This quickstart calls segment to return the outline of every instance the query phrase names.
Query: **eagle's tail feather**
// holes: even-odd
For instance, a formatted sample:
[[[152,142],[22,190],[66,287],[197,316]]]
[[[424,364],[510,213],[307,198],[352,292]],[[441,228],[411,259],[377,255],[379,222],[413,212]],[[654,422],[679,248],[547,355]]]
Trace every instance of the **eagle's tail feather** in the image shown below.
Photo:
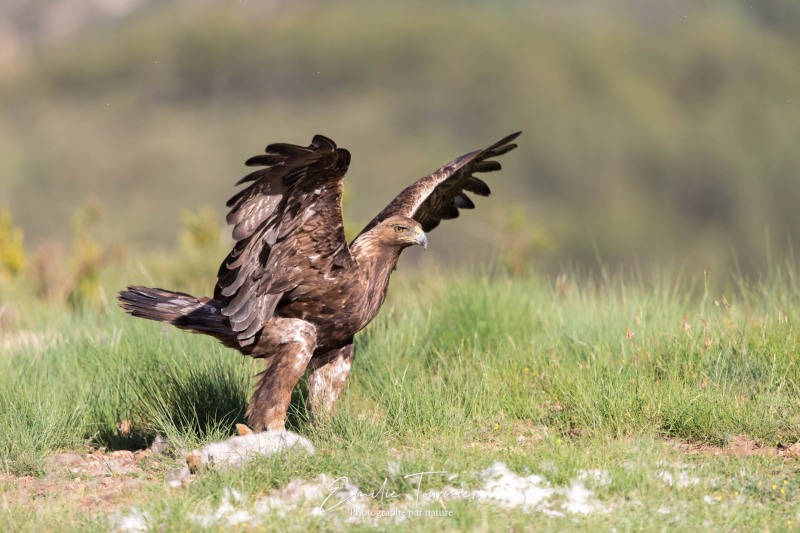
[[[228,341],[233,333],[228,318],[222,314],[218,304],[213,300],[206,298],[201,299],[184,293],[170,291],[158,288],[151,288],[140,286],[129,286],[126,290],[119,292],[118,299],[121,307],[131,315],[151,320],[169,323],[179,328],[213,336],[223,341]]]

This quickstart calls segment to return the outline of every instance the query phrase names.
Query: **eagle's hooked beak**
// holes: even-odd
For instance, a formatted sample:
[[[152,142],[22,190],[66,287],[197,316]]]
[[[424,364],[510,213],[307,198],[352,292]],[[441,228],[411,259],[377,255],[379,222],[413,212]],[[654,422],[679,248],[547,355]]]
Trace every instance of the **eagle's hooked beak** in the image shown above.
[[[417,229],[414,236],[416,242],[421,245],[424,249],[426,249],[428,243],[426,234],[420,229]]]

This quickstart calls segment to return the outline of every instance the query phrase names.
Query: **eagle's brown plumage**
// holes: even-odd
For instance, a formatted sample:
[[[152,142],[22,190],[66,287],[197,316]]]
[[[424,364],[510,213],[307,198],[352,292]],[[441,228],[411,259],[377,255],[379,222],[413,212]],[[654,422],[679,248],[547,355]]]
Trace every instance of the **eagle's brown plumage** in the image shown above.
[[[501,169],[495,158],[515,148],[516,132],[488,147],[460,157],[405,189],[365,227],[351,244],[346,243],[342,215],[342,188],[351,155],[324,136],[316,135],[308,147],[285,144],[269,144],[265,154],[248,159],[246,165],[261,167],[236,183],[251,183],[228,201],[227,222],[232,225],[235,245],[220,267],[213,298],[196,298],[187,294],[132,285],[118,295],[122,307],[132,315],[173,324],[182,329],[210,335],[245,354],[268,359],[268,368],[261,376],[247,412],[249,422],[257,429],[282,429],[292,389],[307,368],[311,370],[309,381],[309,408],[315,418],[331,410],[348,377],[353,356],[353,336],[376,316],[386,295],[390,276],[404,248],[416,244],[428,245],[425,233],[437,227],[440,221],[459,217],[459,209],[475,208],[466,192],[488,197],[489,187],[473,174]]]

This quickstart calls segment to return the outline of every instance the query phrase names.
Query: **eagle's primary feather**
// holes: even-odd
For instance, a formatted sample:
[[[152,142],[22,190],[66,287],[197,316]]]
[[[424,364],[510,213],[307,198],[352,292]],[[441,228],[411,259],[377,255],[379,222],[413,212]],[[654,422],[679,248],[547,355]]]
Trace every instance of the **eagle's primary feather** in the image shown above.
[[[213,298],[196,298],[187,294],[132,285],[118,295],[122,307],[134,316],[170,323],[180,328],[212,336],[247,355],[269,359],[267,368],[260,378],[246,414],[255,429],[282,429],[292,390],[306,369],[310,369],[309,407],[315,419],[331,411],[347,380],[353,356],[353,336],[376,316],[384,300],[390,277],[404,248],[414,244],[427,245],[426,233],[445,220],[459,217],[459,210],[475,208],[467,193],[488,197],[490,188],[475,173],[501,170],[495,158],[515,148],[516,132],[483,149],[463,155],[406,188],[368,224],[350,245],[345,238],[342,213],[343,181],[351,155],[326,137],[317,134],[308,147],[286,144],[270,144],[264,153],[247,160],[246,165],[261,167],[237,182],[248,185],[229,200],[227,222],[233,226],[234,248],[220,266]]]

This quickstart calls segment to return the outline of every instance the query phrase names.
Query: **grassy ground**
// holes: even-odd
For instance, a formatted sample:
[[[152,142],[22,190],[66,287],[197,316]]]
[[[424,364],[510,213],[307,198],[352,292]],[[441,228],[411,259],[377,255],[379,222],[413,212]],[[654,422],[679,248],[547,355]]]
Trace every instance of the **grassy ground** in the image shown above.
[[[124,316],[112,303],[73,313],[10,297],[13,319],[5,323],[0,345],[0,520],[9,530],[97,530],[141,524],[170,531],[228,527],[235,509],[247,529],[340,529],[349,518],[357,528],[389,530],[647,530],[707,528],[713,530],[792,529],[800,520],[800,482],[794,444],[800,437],[798,366],[800,287],[791,267],[759,283],[743,284],[720,293],[708,292],[702,279],[688,287],[664,275],[651,284],[608,279],[593,284],[570,275],[550,282],[534,276],[521,279],[481,275],[397,277],[383,313],[358,339],[354,371],[336,418],[317,429],[308,424],[299,389],[290,422],[293,430],[312,438],[317,454],[259,460],[238,471],[200,473],[189,485],[172,489],[165,480],[180,466],[181,453],[139,456],[130,471],[113,470],[91,476],[57,462],[69,451],[85,454],[104,447],[109,458],[146,447],[158,432],[183,450],[230,435],[243,416],[252,376],[260,367],[209,340]],[[330,480],[344,476],[364,492],[409,494],[412,498],[355,498],[370,511],[438,510],[446,516],[355,517],[344,507],[321,513]],[[499,460],[515,474],[504,477],[513,494],[546,495],[526,509],[496,492],[487,499],[463,497],[475,490],[492,491],[487,470]],[[443,501],[416,500],[415,472],[441,472],[423,477],[422,493],[450,486],[466,492]],[[331,477],[306,500],[298,499],[290,480],[313,482],[321,473]]]

